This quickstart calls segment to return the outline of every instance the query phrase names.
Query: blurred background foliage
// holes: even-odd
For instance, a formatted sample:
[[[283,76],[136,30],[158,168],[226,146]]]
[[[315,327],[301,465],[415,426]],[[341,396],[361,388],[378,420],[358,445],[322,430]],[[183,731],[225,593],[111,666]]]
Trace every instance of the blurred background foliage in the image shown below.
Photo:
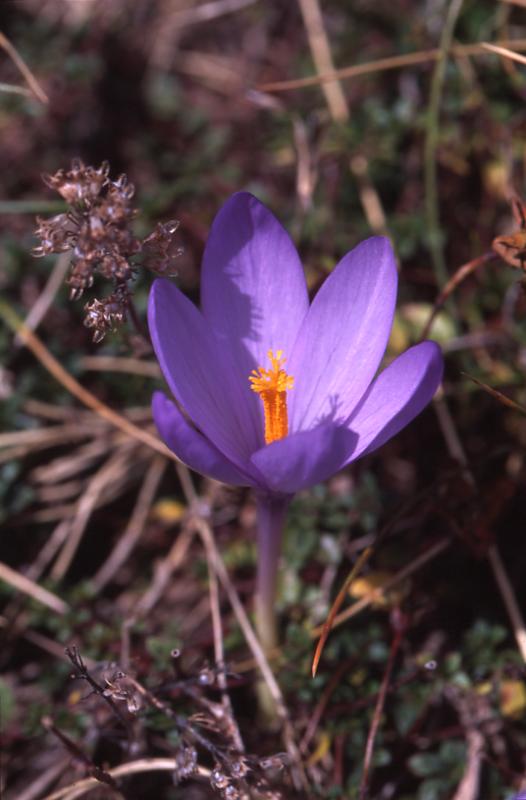
[[[526,67],[492,52],[444,54],[442,80],[434,57],[341,80],[343,111],[334,113],[320,84],[277,91],[265,85],[317,74],[304,20],[310,3],[246,0],[109,0],[2,0],[0,28],[46,94],[40,101],[26,84],[5,42],[0,49],[0,291],[3,300],[25,319],[43,296],[51,299],[36,332],[63,367],[101,400],[151,432],[150,393],[161,384],[147,341],[129,320],[97,345],[83,323],[85,302],[107,296],[112,288],[100,276],[80,300],[69,301],[67,286],[47,282],[62,269],[56,256],[33,258],[35,218],[63,212],[65,204],[40,179],[79,158],[96,167],[109,160],[112,179],[124,172],[136,189],[134,231],[142,239],[160,222],[178,219],[176,282],[197,301],[200,261],[211,219],[232,191],[247,189],[267,203],[291,233],[299,249],[313,293],[344,252],[372,232],[389,232],[400,262],[399,306],[388,353],[389,359],[419,339],[443,285],[462,265],[491,251],[493,238],[517,232],[509,195],[525,196]],[[445,350],[444,395],[393,442],[328,483],[294,499],[285,536],[279,601],[284,645],[275,666],[306,767],[312,796],[358,798],[371,719],[397,641],[370,765],[369,797],[402,800],[501,800],[520,788],[526,769],[526,688],[523,662],[514,635],[521,634],[520,619],[508,615],[503,585],[521,610],[526,600],[525,494],[526,300],[521,271],[491,257],[455,289],[430,330]],[[130,759],[102,702],[72,687],[64,647],[75,643],[93,668],[129,657],[127,669],[189,716],[198,700],[173,689],[173,648],[181,649],[177,676],[190,683],[213,659],[206,556],[197,539],[187,539],[185,558],[175,565],[166,559],[186,532],[187,508],[176,474],[145,446],[127,439],[77,403],[3,324],[0,328],[0,505],[2,562],[62,599],[68,607],[56,613],[5,578],[0,582],[2,635],[0,697],[6,797],[31,800],[89,774],[92,764],[108,769]],[[335,67],[342,68],[441,47],[447,17],[454,24],[453,45],[501,41],[519,52],[526,40],[526,10],[522,2],[410,0],[347,3],[323,0],[320,8]],[[247,492],[217,487],[197,478],[234,584],[250,609],[255,559],[253,504]],[[249,752],[260,758],[283,749],[279,734],[254,724],[254,671],[244,638],[225,598],[221,598],[234,713]],[[395,577],[393,588],[336,629],[328,640],[316,679],[310,677],[314,628],[321,623],[357,556],[366,545],[375,549],[344,607]],[[164,798],[228,796],[202,778],[175,785],[171,775],[126,778],[120,795],[107,786],[89,797]],[[180,734],[163,714],[128,711],[138,728],[134,754],[149,757],[178,753]],[[104,568],[130,524],[130,510],[141,535],[114,570]],[[137,314],[143,321],[152,274],[137,267],[133,288]],[[42,720],[47,717],[84,752],[86,761],[74,756]],[[287,770],[269,779],[279,797],[294,797]],[[79,539],[69,561],[63,552],[74,535]],[[505,395],[493,395],[471,377]],[[199,763],[213,766],[206,751]]]

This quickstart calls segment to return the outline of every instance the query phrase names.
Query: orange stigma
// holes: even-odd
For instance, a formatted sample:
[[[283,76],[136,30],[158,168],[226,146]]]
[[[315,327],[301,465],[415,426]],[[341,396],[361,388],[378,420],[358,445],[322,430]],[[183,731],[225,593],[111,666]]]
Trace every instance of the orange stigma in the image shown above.
[[[260,395],[264,407],[265,440],[267,444],[283,438],[288,434],[288,421],[286,391],[293,388],[294,378],[286,373],[283,367],[285,360],[281,350],[276,351],[275,356],[273,351],[269,350],[267,354],[272,368],[268,370],[261,367],[253,371],[249,377],[252,390]]]

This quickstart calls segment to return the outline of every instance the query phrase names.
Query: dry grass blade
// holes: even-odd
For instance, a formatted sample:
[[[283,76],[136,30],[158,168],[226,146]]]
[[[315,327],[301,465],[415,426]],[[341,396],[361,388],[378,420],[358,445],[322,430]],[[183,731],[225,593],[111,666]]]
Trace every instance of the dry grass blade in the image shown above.
[[[153,501],[163,475],[167,461],[159,456],[155,456],[149,467],[138,495],[136,503],[126,528],[120,537],[116,545],[93,579],[94,585],[99,592],[105,587],[129,556],[137,543],[142,533]]]
[[[261,92],[274,92],[287,91],[314,86],[336,80],[350,79],[379,72],[437,61],[443,55],[439,48],[388,57],[339,69],[323,74],[300,79],[266,83],[255,87]],[[450,50],[450,55],[462,57],[488,54],[488,48],[481,44],[453,45]],[[493,46],[508,48],[513,47],[515,51],[526,50],[526,39],[518,39],[516,40],[505,40],[494,42]]]
[[[6,83],[0,81],[0,92],[10,93],[15,94],[26,96],[33,96],[33,92],[29,89],[25,87]]]
[[[172,13],[173,24],[179,26],[183,26],[200,23],[212,20],[222,16],[236,12],[251,5],[254,5],[257,0],[210,0],[210,2],[201,3],[180,11]]]
[[[98,436],[95,440],[79,447],[72,453],[57,458],[44,465],[34,468],[30,474],[31,480],[38,484],[55,486],[64,480],[73,478],[86,470],[98,459],[107,453],[113,442],[112,438]]]
[[[68,536],[54,565],[51,575],[54,581],[59,581],[63,578],[70,566],[80,544],[90,518],[105,487],[118,481],[122,471],[128,471],[130,460],[130,450],[133,445],[128,442],[116,451],[95,474],[89,482],[85,492],[81,496],[77,506],[76,513],[70,527]]]
[[[312,55],[317,71],[321,74],[331,74],[335,76],[332,81],[321,83],[331,117],[335,123],[348,122],[350,116],[349,107],[333,65],[332,55],[329,40],[324,25],[319,0],[298,0],[307,34]],[[349,168],[357,183],[360,200],[367,221],[372,231],[376,234],[387,235],[387,224],[380,199],[370,177],[368,161],[363,155],[357,154],[349,159]]]
[[[526,627],[514,592],[512,588],[499,553],[495,545],[492,545],[488,551],[488,558],[490,563],[504,603],[512,624],[513,630],[518,648],[524,663],[526,663]]]
[[[177,761],[172,758],[144,758],[117,766],[106,770],[107,774],[114,778],[119,778],[127,776],[146,772],[163,771],[175,772],[177,768]],[[91,789],[101,786],[100,782],[94,778],[88,778],[76,782],[45,796],[42,800],[75,800],[83,795],[88,793]],[[209,777],[209,771],[202,767],[198,767],[198,774],[205,777]]]
[[[18,446],[27,446],[33,449],[42,448],[46,448],[78,439],[88,438],[93,432],[86,427],[78,424],[68,424],[64,425],[30,430],[14,431],[0,434],[0,448]]]
[[[440,540],[423,553],[415,558],[409,564],[394,575],[382,585],[372,590],[370,594],[359,600],[335,617],[332,624],[333,628],[344,623],[344,622],[360,613],[376,601],[384,598],[386,593],[399,583],[403,581],[430,561],[434,559],[448,547],[451,545],[451,539],[445,538]],[[311,631],[311,636],[316,639],[323,631],[323,626],[319,626]]]
[[[19,794],[17,800],[38,800],[49,786],[55,783],[68,768],[72,759],[68,756],[60,760],[56,763],[54,763],[46,770],[34,781],[28,786],[26,790]]]
[[[62,285],[70,264],[71,258],[71,254],[68,252],[61,254],[57,259],[54,267],[43,290],[36,301],[32,306],[31,310],[25,320],[24,325],[31,330],[35,330],[45,316],[52,304],[58,291]],[[15,346],[21,346],[23,342],[19,337],[15,337]]]
[[[316,675],[319,663],[324,647],[333,625],[336,616],[346,596],[352,582],[358,574],[373,552],[372,548],[367,548],[360,556],[347,577],[338,594],[331,608],[326,621],[323,625],[321,635],[314,654],[311,671],[313,679]]]
[[[298,0],[307,34],[312,55],[318,73],[335,73],[329,41],[324,26],[321,11],[318,0]],[[340,84],[336,76],[332,81],[321,84],[332,118],[337,121],[346,121],[349,117],[349,110]]]
[[[195,531],[184,528],[175,541],[166,557],[155,566],[153,579],[151,585],[138,603],[136,609],[136,616],[140,617],[150,613],[163,594],[174,571],[180,567],[185,559],[189,548],[195,536]]]
[[[482,43],[481,46],[487,51],[495,53],[504,57],[522,64],[526,66],[526,57],[514,51],[504,47],[489,43]]]
[[[297,787],[309,792],[309,784],[306,776],[299,749],[295,741],[294,733],[282,693],[266,656],[253,629],[247,614],[231,581],[228,572],[215,543],[212,531],[208,522],[203,517],[194,516],[192,521],[195,528],[201,537],[205,547],[210,547],[214,555],[214,562],[218,577],[229,599],[230,604],[249,647],[268,687],[275,704],[278,716],[282,722],[284,743],[291,761],[293,779]]]
[[[40,85],[15,48],[3,33],[0,31],[0,45],[9,56],[26,81],[32,92],[42,103],[47,104],[49,101],[48,97]]]
[[[157,363],[144,361],[134,358],[107,356],[85,356],[80,359],[80,367],[85,370],[119,372],[144,376],[146,377],[157,378],[161,377],[161,371]]]
[[[60,615],[65,614],[68,610],[68,605],[60,598],[56,595],[40,586],[35,582],[18,572],[2,562],[0,562],[0,580],[6,583],[15,589],[32,598],[41,604],[44,605]]]
[[[93,410],[100,416],[125,433],[174,461],[178,461],[175,455],[153,435],[135,425],[127,419],[103,403],[71,376],[53,356],[38,337],[24,325],[19,318],[5,302],[0,301],[0,315],[11,329],[20,336],[24,343],[33,353],[43,365],[65,388],[85,405]]]
[[[229,722],[230,732],[235,747],[240,753],[245,751],[244,745],[239,728],[236,722],[227,688],[227,684],[224,666],[225,666],[223,635],[219,597],[219,591],[217,573],[218,571],[215,552],[207,539],[206,548],[210,601],[210,609],[212,621],[214,644],[214,653],[216,665],[218,670],[217,677],[224,711]]]

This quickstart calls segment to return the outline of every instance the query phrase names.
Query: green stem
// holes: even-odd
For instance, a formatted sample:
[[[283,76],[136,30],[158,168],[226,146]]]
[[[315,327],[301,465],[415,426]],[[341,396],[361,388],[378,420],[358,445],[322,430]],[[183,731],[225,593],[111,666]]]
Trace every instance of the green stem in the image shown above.
[[[425,205],[428,239],[436,280],[439,287],[443,288],[447,280],[447,272],[442,245],[439,216],[437,181],[436,152],[439,135],[439,113],[448,55],[452,42],[454,28],[464,0],[451,0],[440,40],[440,56],[436,63],[432,77],[427,117],[427,125],[424,154]]]
[[[276,594],[278,566],[283,529],[290,498],[289,496],[263,493],[257,493],[256,498],[257,508],[258,542],[257,576],[256,591],[255,616],[258,635],[265,650],[270,650],[277,646],[279,640],[276,611]]]

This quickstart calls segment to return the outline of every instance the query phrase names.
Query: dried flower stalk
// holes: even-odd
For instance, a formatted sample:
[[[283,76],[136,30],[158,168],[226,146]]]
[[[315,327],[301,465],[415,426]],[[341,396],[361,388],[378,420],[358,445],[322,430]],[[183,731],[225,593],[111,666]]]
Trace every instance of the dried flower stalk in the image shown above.
[[[86,289],[91,288],[97,273],[114,286],[111,294],[100,299],[95,298],[86,304],[84,324],[93,331],[94,342],[100,342],[108,332],[115,330],[126,318],[132,303],[131,283],[136,275],[138,264],[133,260],[141,256],[141,265],[159,275],[169,275],[175,272],[173,263],[181,251],[174,238],[179,222],[159,223],[154,231],[142,240],[134,235],[132,224],[138,210],[131,205],[135,190],[123,173],[115,181],[109,178],[110,168],[108,162],[103,162],[98,169],[87,165],[77,158],[68,171],[60,169],[53,175],[46,175],[43,179],[46,185],[61,195],[68,207],[65,212],[47,219],[38,218],[36,234],[40,241],[32,253],[37,257],[72,251],[71,269],[67,279],[72,300],[80,299]]]

